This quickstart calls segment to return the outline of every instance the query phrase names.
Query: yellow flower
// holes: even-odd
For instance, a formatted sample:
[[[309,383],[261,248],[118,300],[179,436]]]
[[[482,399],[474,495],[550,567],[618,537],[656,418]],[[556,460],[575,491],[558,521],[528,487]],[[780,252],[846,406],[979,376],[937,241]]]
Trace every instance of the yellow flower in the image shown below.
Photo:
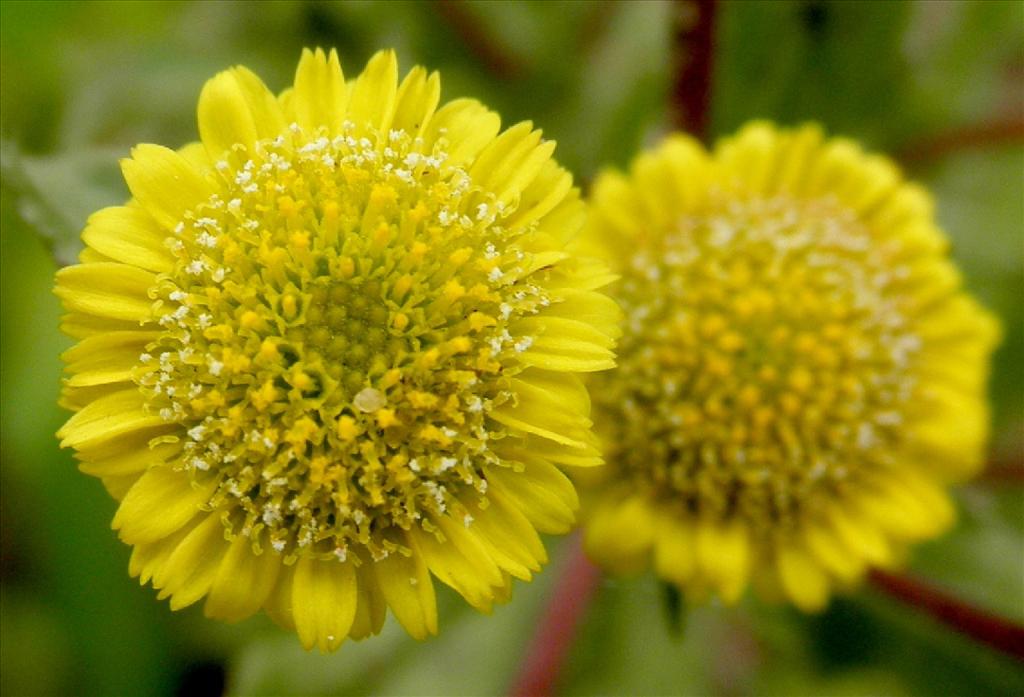
[[[848,139],[825,140],[814,125],[788,131],[755,122],[708,153],[689,137],[676,135],[636,159],[628,176],[606,172],[595,184],[584,246],[605,256],[622,278],[613,291],[627,316],[617,371],[596,376],[592,383],[596,426],[607,446],[605,475],[585,498],[587,550],[611,571],[630,572],[649,567],[697,600],[716,592],[726,603],[737,600],[750,580],[770,596],[782,595],[806,611],[824,607],[832,588],[856,582],[868,566],[895,564],[911,543],[938,535],[952,522],[954,511],[943,484],[971,475],[980,465],[987,427],[985,388],[989,357],[998,333],[994,319],[961,290],[958,272],[946,256],[948,242],[935,225],[931,199],[920,187],[905,182],[890,159],[865,153]]]
[[[499,116],[469,98],[439,106],[440,76],[415,67],[399,85],[394,52],[380,52],[347,84],[335,53],[304,51],[292,87],[277,98],[245,67],[222,72],[205,85],[198,103],[199,141],[177,151],[141,144],[121,166],[133,200],[95,213],[83,233],[81,264],[59,271],[56,290],[67,310],[63,329],[80,342],[65,354],[68,372],[62,403],[76,412],[58,434],[121,503],[112,525],[133,549],[129,571],[160,590],[176,610],[205,597],[206,614],[238,621],[264,608],[279,624],[296,629],[304,646],[333,651],[347,635],[357,639],[380,631],[387,607],[417,639],[437,631],[432,574],[484,612],[510,592],[510,577],[529,579],[546,559],[538,532],[564,533],[572,523],[577,495],[559,466],[599,464],[580,373],[611,367],[618,308],[596,289],[612,279],[601,264],[575,259],[564,248],[582,224],[583,206],[568,174],[550,158],[555,145],[525,122],[501,132]]]

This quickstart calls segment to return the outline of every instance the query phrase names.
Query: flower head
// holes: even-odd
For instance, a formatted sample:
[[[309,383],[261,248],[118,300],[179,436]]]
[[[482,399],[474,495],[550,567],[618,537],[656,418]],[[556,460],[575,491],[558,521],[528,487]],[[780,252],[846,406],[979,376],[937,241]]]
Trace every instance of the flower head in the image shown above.
[[[181,608],[206,596],[206,614],[234,621],[264,608],[280,624],[296,628],[304,645],[325,650],[380,630],[387,607],[416,638],[437,631],[432,574],[482,610],[509,592],[510,577],[528,579],[546,558],[537,532],[564,532],[573,520],[576,492],[557,466],[597,464],[586,393],[576,373],[610,367],[617,306],[595,290],[611,279],[601,265],[574,258],[563,249],[582,223],[582,204],[568,174],[550,158],[555,146],[525,122],[500,133],[499,117],[472,99],[455,100],[439,108],[440,77],[415,67],[399,85],[394,52],[379,52],[348,85],[335,53],[305,51],[292,87],[277,98],[245,67],[225,71],[206,83],[198,103],[200,141],[177,151],[141,144],[121,166],[133,200],[90,217],[80,264],[60,271],[56,290],[68,311],[63,329],[80,342],[68,352],[64,404],[77,412],[58,434],[121,503],[113,523],[133,551],[130,569]]]
[[[595,185],[585,242],[607,258],[622,278],[614,289],[627,317],[618,370],[594,378],[595,418],[610,464],[591,495],[585,541],[592,556],[613,570],[639,570],[652,563],[658,574],[698,598],[713,591],[729,602],[738,599],[749,579],[809,610],[824,606],[832,586],[856,581],[868,566],[893,563],[911,542],[938,535],[954,517],[943,483],[971,474],[980,463],[988,423],[984,387],[997,328],[992,317],[961,291],[958,272],[946,256],[947,241],[935,225],[930,198],[921,188],[903,181],[893,163],[842,139],[825,140],[813,125],[790,131],[755,122],[708,153],[686,136],[673,136],[635,161],[629,176],[608,172]]]

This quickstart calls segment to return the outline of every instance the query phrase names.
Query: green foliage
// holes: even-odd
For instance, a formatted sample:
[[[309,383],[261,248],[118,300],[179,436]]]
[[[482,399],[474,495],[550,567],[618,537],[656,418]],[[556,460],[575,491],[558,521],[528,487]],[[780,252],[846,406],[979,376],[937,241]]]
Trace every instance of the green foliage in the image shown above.
[[[529,118],[560,144],[557,156],[585,182],[606,164],[621,166],[667,128],[674,4],[585,2],[469,3],[4,3],[0,4],[0,98],[3,140],[0,218],[2,501],[3,602],[0,611],[0,688],[4,694],[172,694],[189,665],[201,660],[225,663],[232,694],[501,694],[507,691],[559,573],[562,554],[553,546],[551,567],[488,618],[469,611],[449,593],[441,594],[442,634],[425,644],[412,641],[392,623],[375,640],[347,645],[336,655],[308,654],[263,618],[230,627],[204,620],[198,607],[174,614],[126,575],[128,552],[107,528],[115,505],[96,481],[79,474],[52,434],[66,415],[56,407],[60,352],[68,343],[56,331],[60,307],[50,291],[56,264],[73,260],[88,213],[126,198],[117,163],[137,141],[179,145],[196,138],[194,102],[205,79],[237,62],[253,67],[276,90],[288,84],[302,46],[337,46],[350,75],[379,46],[396,46],[404,70],[417,61],[443,72],[445,99],[472,94],[500,111],[506,124]],[[1020,118],[1024,30],[1019,1],[981,3],[719,2],[711,132],[717,137],[758,116],[789,124],[810,119],[898,155],[962,127]],[[1024,670],[886,599],[861,590],[816,619],[750,601],[735,609],[704,607],[687,611],[685,633],[672,632],[660,587],[649,578],[604,583],[571,652],[559,688],[564,694],[1021,694]],[[1022,147],[994,143],[907,163],[931,190],[969,288],[1002,317],[1006,334],[994,368],[994,436],[998,457],[1019,463],[1024,440],[1024,188]],[[1024,621],[1021,545],[1024,522],[1019,483],[982,482],[961,491],[962,522],[951,535],[915,550],[911,570],[990,610]]]

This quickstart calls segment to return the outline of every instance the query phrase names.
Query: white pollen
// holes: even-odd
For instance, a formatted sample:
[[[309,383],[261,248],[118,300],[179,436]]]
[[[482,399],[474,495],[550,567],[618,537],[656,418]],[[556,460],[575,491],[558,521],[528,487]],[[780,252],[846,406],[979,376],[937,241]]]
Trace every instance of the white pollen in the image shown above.
[[[144,364],[149,363],[152,359],[152,355],[148,353],[142,353],[139,357],[139,361]]]
[[[455,467],[458,461],[454,458],[448,457],[442,457],[440,463],[439,472],[444,472]]]
[[[278,552],[282,552],[285,548],[285,542],[282,540],[274,540],[270,543],[273,549]]]
[[[514,344],[514,350],[520,353],[527,351],[533,343],[533,337],[524,337]]]
[[[408,154],[407,154],[403,161],[404,164],[411,169],[416,167],[420,162],[422,156],[418,153],[413,152]]]
[[[232,198],[228,203],[228,209],[234,212],[236,212],[240,210],[242,202],[240,198]]]
[[[219,376],[224,366],[222,362],[215,359],[211,357],[208,362],[209,372],[214,376]]]
[[[188,434],[193,440],[198,441],[202,440],[206,430],[206,426],[200,424],[193,427],[187,431]]]
[[[353,405],[362,412],[368,413],[375,412],[384,407],[387,402],[386,396],[378,390],[371,388],[365,388],[357,393],[353,399]]]
[[[490,282],[495,282],[501,279],[504,274],[499,267],[494,267],[488,274],[488,278]]]
[[[469,528],[474,521],[473,516],[467,513],[463,518],[463,522],[465,527]]]
[[[477,206],[477,220],[483,220],[488,216],[489,212],[489,207],[487,203],[482,203]]]
[[[182,222],[178,222],[174,229],[175,234],[179,234],[179,235],[184,231],[185,227],[184,223]]]
[[[193,260],[186,268],[187,273],[194,275],[198,275],[202,273],[206,266],[205,262],[201,260]]]

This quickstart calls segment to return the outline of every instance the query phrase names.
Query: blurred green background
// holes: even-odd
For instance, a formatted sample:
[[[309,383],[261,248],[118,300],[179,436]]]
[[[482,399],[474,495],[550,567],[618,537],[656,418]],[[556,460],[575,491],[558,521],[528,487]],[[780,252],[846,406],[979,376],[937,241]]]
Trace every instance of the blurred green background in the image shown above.
[[[396,47],[404,70],[417,62],[442,71],[444,99],[472,94],[500,111],[507,124],[528,117],[559,143],[558,157],[586,183],[603,163],[620,165],[667,130],[677,31],[692,15],[685,3],[645,2],[400,3],[202,2],[93,3],[3,2],[0,6],[0,100],[3,138],[2,255],[2,437],[0,687],[4,695],[61,694],[390,694],[493,695],[507,691],[565,558],[565,543],[552,541],[552,566],[489,618],[472,613],[450,593],[441,593],[442,631],[432,642],[416,644],[389,621],[383,636],[324,656],[303,653],[296,639],[260,617],[232,627],[204,620],[198,606],[175,614],[127,575],[128,551],[108,528],[115,506],[98,481],[80,474],[52,435],[67,415],[55,406],[60,374],[57,301],[50,291],[57,261],[73,258],[87,213],[126,198],[116,162],[137,141],[179,145],[196,137],[194,110],[201,84],[224,66],[245,63],[277,90],[289,84],[302,46],[338,47],[350,76],[379,47]],[[1014,622],[1024,621],[1024,137],[1024,3],[1014,2],[721,2],[716,9],[711,137],[728,133],[749,118],[768,117],[789,125],[809,118],[891,154],[933,191],[969,288],[1003,317],[1006,333],[993,370],[994,432],[990,470],[957,493],[962,519],[953,534],[916,550],[909,571]],[[691,612],[682,637],[669,631],[657,586],[649,579],[603,583],[558,686],[566,694],[822,694],[837,695],[1024,694],[1023,666],[963,638],[870,589],[837,601],[820,617],[748,602],[735,609],[705,608]]]

